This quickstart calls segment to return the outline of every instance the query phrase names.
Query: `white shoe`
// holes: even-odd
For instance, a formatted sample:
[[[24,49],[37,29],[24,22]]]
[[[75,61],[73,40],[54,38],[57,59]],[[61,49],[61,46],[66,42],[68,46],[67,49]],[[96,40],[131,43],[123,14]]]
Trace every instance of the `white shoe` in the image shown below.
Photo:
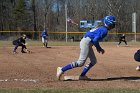
[[[60,80],[61,76],[62,76],[63,72],[61,67],[58,67],[57,70],[57,75],[56,75],[58,80]]]
[[[125,46],[128,47],[128,45]]]
[[[13,54],[17,54],[18,53],[14,51]]]

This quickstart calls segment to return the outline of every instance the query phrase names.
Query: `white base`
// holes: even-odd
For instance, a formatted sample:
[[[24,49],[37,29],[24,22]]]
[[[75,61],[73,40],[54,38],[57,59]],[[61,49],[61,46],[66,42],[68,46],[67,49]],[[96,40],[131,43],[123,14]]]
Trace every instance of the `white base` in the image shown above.
[[[64,80],[70,81],[71,80],[90,80],[90,78],[77,76],[64,76]]]
[[[79,80],[79,76],[64,76],[64,80]]]

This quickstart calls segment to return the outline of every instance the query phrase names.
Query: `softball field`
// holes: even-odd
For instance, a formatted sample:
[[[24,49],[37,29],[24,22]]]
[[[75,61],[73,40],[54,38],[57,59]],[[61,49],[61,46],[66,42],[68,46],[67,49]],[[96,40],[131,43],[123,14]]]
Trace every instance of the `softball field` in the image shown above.
[[[104,55],[97,53],[97,52],[94,46],[93,48],[97,58],[98,62],[88,73],[87,76],[88,76],[92,79],[91,80],[69,81],[58,81],[56,78],[56,70],[58,66],[63,66],[69,63],[78,59],[79,55],[79,43],[71,44],[73,43],[65,44],[56,44],[51,42],[49,46],[52,48],[45,48],[40,45],[34,44],[29,44],[27,47],[33,52],[30,54],[22,54],[20,51],[21,48],[17,48],[18,54],[12,54],[13,45],[12,47],[9,42],[6,46],[5,42],[0,45],[0,88],[3,89],[11,89],[15,88],[30,89],[80,89],[103,89],[105,88],[118,89],[122,88],[127,89],[139,89],[140,87],[140,71],[136,71],[135,69],[137,65],[140,65],[140,63],[136,62],[133,57],[135,52],[140,48],[140,43],[134,44],[127,43],[130,45],[128,46],[124,46],[116,47],[117,43],[101,43],[101,45],[105,50],[106,51]],[[81,73],[83,67],[79,67],[66,72],[64,75],[77,76]],[[86,64],[90,61],[88,60],[87,60]]]

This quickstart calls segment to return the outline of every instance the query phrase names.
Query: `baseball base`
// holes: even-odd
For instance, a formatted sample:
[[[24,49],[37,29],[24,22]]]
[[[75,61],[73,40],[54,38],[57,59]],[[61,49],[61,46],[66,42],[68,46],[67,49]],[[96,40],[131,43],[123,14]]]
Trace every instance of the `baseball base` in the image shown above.
[[[79,80],[79,76],[64,76],[64,80],[68,80],[66,81],[73,80]]]
[[[64,80],[66,81],[79,80],[90,80],[90,78],[86,77],[74,76],[64,76]]]

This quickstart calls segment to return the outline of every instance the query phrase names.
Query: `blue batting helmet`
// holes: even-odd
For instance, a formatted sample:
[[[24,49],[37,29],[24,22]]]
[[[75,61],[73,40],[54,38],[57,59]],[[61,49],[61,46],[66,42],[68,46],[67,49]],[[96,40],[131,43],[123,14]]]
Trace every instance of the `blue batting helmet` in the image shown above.
[[[104,26],[105,26],[112,29],[113,28],[115,27],[116,22],[116,18],[113,16],[106,16],[103,20],[103,22]]]

